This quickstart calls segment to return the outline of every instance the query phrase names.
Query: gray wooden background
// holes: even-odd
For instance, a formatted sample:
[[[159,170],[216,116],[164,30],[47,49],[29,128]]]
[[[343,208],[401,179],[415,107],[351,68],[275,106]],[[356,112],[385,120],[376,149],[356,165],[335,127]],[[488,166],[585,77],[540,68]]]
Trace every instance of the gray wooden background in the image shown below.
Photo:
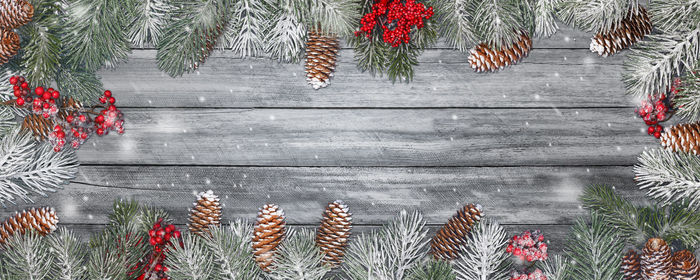
[[[590,35],[565,28],[549,39],[536,40],[531,55],[518,65],[496,74],[476,74],[468,68],[466,55],[440,46],[424,51],[413,84],[392,84],[384,78],[374,78],[356,69],[351,48],[342,49],[335,79],[329,88],[315,91],[306,85],[302,65],[281,64],[263,59],[239,59],[224,51],[216,51],[197,72],[174,80],[156,69],[155,49],[133,50],[128,62],[100,73],[106,88],[113,91],[126,117],[126,135],[94,138],[78,152],[81,167],[77,178],[58,193],[35,199],[35,205],[56,207],[63,225],[85,236],[104,227],[114,199],[131,198],[168,210],[180,225],[186,222],[187,212],[197,192],[211,189],[223,199],[225,220],[244,217],[253,220],[259,207],[266,203],[277,203],[286,211],[288,224],[315,227],[327,202],[342,198],[354,214],[356,233],[375,228],[404,208],[422,210],[433,231],[465,203],[480,203],[486,215],[504,224],[512,234],[529,229],[543,229],[554,251],[561,249],[570,225],[585,212],[577,198],[587,184],[609,184],[631,199],[640,199],[645,195],[634,186],[632,167],[642,149],[657,145],[654,138],[646,135],[644,123],[634,116],[634,103],[626,97],[620,79],[624,54],[602,59],[588,50]],[[1,218],[31,205],[21,204],[0,209]]]

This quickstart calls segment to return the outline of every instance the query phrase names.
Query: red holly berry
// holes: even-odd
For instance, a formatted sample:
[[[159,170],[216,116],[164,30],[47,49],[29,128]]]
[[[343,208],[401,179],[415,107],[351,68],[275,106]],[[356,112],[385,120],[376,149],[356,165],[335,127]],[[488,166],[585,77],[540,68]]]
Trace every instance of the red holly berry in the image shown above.
[[[658,139],[661,137],[661,133],[659,132],[654,132],[654,137]]]
[[[16,101],[16,104],[19,106],[23,106],[25,104],[25,100],[23,98],[19,97],[18,97]]]
[[[104,96],[107,97],[111,97],[112,95],[111,91],[109,90],[105,90],[104,92]]]
[[[18,77],[16,76],[12,76],[10,79],[10,84],[14,85],[17,84]]]
[[[29,87],[28,83],[24,82],[22,83],[21,84],[21,88],[25,89],[29,88]]]
[[[44,93],[44,88],[40,86],[40,87],[35,88],[35,92],[37,96],[42,96]]]

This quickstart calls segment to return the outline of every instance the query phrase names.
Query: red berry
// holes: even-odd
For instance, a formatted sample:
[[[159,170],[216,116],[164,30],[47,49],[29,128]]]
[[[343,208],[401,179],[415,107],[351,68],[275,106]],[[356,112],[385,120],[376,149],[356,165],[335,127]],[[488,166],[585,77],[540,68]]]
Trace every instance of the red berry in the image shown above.
[[[56,134],[57,138],[61,139],[65,138],[65,132],[61,131],[57,131]]]
[[[84,140],[87,139],[88,135],[87,133],[82,133],[80,136],[80,138]]]
[[[82,122],[86,122],[87,120],[86,116],[84,115],[80,115],[79,117],[79,121]]]
[[[60,93],[58,91],[55,91],[51,92],[51,97],[54,99],[58,99],[60,97]]]
[[[49,109],[50,108],[50,104],[48,103],[43,103],[43,108],[45,109]]]
[[[116,101],[114,97],[109,97],[109,103],[114,104]]]
[[[74,116],[70,115],[68,115],[65,120],[69,123],[72,123],[74,119]]]
[[[9,81],[10,81],[10,84],[15,85],[17,82],[18,78],[16,76],[12,76]]]
[[[29,87],[28,83],[24,82],[22,83],[21,84],[21,88],[25,89],[29,88]]]
[[[111,104],[108,108],[109,111],[115,111],[116,110],[116,106],[112,105]]]
[[[522,252],[520,248],[515,248],[513,252],[513,254],[517,256],[521,255]]]
[[[45,92],[41,95],[40,95],[43,100],[49,100],[51,98],[51,94],[47,92]]]
[[[655,126],[651,125],[653,126],[649,126],[648,129],[648,134],[650,134],[650,135],[654,133],[655,131]]]
[[[112,94],[110,90],[105,90],[104,92],[104,96],[109,98],[110,96],[111,98]]]
[[[25,100],[23,98],[19,97],[16,101],[16,104],[19,106],[23,106],[25,104]]]
[[[101,128],[97,128],[96,130],[96,134],[100,136],[102,136],[104,134],[104,130]]]
[[[663,128],[662,126],[658,125],[657,125],[655,129],[655,132],[661,132]]]
[[[154,268],[156,272],[157,271],[161,271],[163,268],[161,264],[156,264]]]
[[[99,115],[95,118],[95,122],[98,123],[103,123],[104,121],[104,117],[103,115]]]
[[[655,132],[654,135],[655,138],[659,139],[661,137],[661,133],[659,132]]]
[[[154,239],[157,244],[162,244],[163,240],[160,236],[156,236]]]
[[[61,147],[57,146],[55,146],[53,150],[55,151],[53,152],[60,152],[61,151]]]
[[[165,235],[165,230],[161,229],[159,231],[158,229],[157,235],[162,237],[163,236]]]
[[[43,87],[39,86],[40,87],[35,88],[35,92],[37,96],[42,96],[44,93],[45,92]]]
[[[174,231],[173,234],[174,237],[178,239],[182,236],[181,235],[180,231]]]

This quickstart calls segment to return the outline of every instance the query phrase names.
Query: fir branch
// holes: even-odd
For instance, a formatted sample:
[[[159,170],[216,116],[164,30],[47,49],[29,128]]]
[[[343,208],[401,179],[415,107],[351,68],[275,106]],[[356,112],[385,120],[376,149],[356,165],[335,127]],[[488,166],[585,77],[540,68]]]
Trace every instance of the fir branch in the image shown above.
[[[386,62],[391,51],[391,46],[383,42],[382,38],[379,36],[373,36],[369,38],[361,36],[351,38],[354,48],[354,58],[357,62],[357,67],[363,72],[368,71],[372,76],[381,75],[383,74],[387,67]]]
[[[648,239],[648,217],[647,213],[639,210],[629,202],[623,198],[615,194],[612,188],[602,185],[595,185],[587,188],[581,198],[584,207],[596,211],[599,216],[603,216],[613,225],[620,236],[632,244],[638,244],[644,242]]]
[[[70,151],[54,152],[51,146],[46,143],[38,143],[32,139],[30,134],[22,133],[18,127],[0,140],[0,203],[4,205],[6,201],[12,202],[18,197],[25,201],[33,201],[28,197],[31,192],[44,196],[49,192],[54,192],[73,178],[77,172],[78,163],[74,152]]]
[[[677,202],[687,201],[692,209],[700,209],[700,159],[695,155],[683,152],[675,152],[664,149],[652,149],[642,153],[639,158],[639,163],[634,167],[635,174],[635,178],[641,190],[647,189],[647,195],[651,197],[665,205]]]
[[[157,46],[160,38],[167,23],[168,15],[174,8],[167,0],[135,0],[135,4],[130,12],[130,27],[128,35],[132,45],[138,47]]]
[[[630,9],[636,9],[638,6],[637,0],[563,0],[558,3],[559,18],[566,23],[587,32],[601,33],[605,33],[612,29],[614,25],[622,21],[625,17]]]
[[[645,208],[645,211],[652,212],[652,217],[651,222],[653,229],[649,237],[660,237],[668,242],[675,241],[679,241],[689,248],[697,248],[700,244],[700,212],[694,211],[689,208],[687,204],[673,204],[669,206],[658,208]]]
[[[360,20],[357,16],[359,0],[310,0],[309,11],[309,16],[310,21],[308,24],[309,27],[320,27],[323,32],[332,33],[342,37],[346,37],[352,35],[355,24]]]
[[[488,1],[480,1],[475,9],[473,23],[473,28],[477,33],[478,41],[486,43],[499,49],[505,46],[509,46],[518,41],[522,30],[528,30],[526,23],[522,20],[527,10],[521,8],[521,3],[517,0],[492,0]]]
[[[694,69],[685,72],[681,79],[680,91],[673,100],[674,105],[676,108],[676,113],[688,122],[695,122],[700,121],[700,61],[697,61]]]
[[[159,69],[166,72],[173,78],[195,70],[206,58],[223,28],[222,23],[226,17],[229,1],[223,0],[207,0],[201,1],[173,0],[172,5],[179,7],[172,12],[171,22],[165,29],[157,47],[158,49],[156,57]]]
[[[52,252],[55,257],[53,272],[53,279],[70,280],[85,279],[86,268],[83,263],[86,252],[76,236],[71,232],[61,227],[57,232],[48,237],[48,242]]]
[[[252,57],[264,55],[265,50],[265,34],[271,22],[270,18],[272,15],[271,7],[263,1],[255,0],[239,0],[234,4],[230,19],[228,24],[222,35],[222,44],[224,47],[231,48],[236,56],[245,57]]]
[[[297,0],[280,0],[279,8],[275,15],[274,20],[276,22],[271,28],[265,40],[267,42],[266,51],[270,54],[271,58],[275,59],[281,62],[295,63],[301,60],[303,56],[306,42],[307,29],[302,18],[303,14],[299,12]]]
[[[565,252],[569,258],[573,260],[571,267],[571,279],[576,280],[623,280],[622,275],[619,271],[619,267],[622,257],[622,250],[625,244],[619,239],[618,230],[609,225],[605,217],[593,211],[591,214],[591,222],[590,227],[584,219],[580,219],[572,228],[572,234],[567,245]]]
[[[96,71],[104,66],[114,67],[120,62],[126,61],[130,48],[128,39],[126,35],[126,16],[124,12],[124,0],[72,0],[66,9],[67,17],[65,25],[65,31],[62,41],[67,52],[67,65],[73,69],[84,69],[90,72]]]
[[[417,266],[421,257],[425,253],[427,244],[425,222],[421,214],[417,212],[408,213],[402,210],[399,215],[383,227],[378,233],[364,234],[354,240],[349,247],[344,265],[342,269],[347,278],[353,280],[381,279],[386,280],[400,280],[407,276],[409,272]]]
[[[399,81],[402,82],[409,82],[413,79],[414,73],[413,67],[418,65],[418,58],[420,51],[408,44],[403,44],[399,46],[390,48],[388,60],[387,73],[388,78],[393,82]]]
[[[427,279],[432,280],[455,280],[456,278],[452,266],[448,262],[429,257],[422,262],[419,266],[414,267],[409,273],[406,279],[409,280],[423,280]]]
[[[273,280],[307,280],[322,279],[331,269],[322,263],[323,255],[319,248],[316,246],[314,232],[302,229],[299,231],[290,230],[287,236],[276,253],[274,267],[267,277]]]
[[[14,128],[16,124],[15,121],[15,117],[10,108],[6,106],[0,106],[0,140],[3,136],[3,135],[7,134]]]
[[[556,22],[556,18],[555,14],[556,8],[562,0],[536,0],[534,7],[535,22],[534,35],[538,37],[549,37],[555,33],[559,28]]]
[[[550,255],[550,257],[546,260],[538,263],[537,265],[542,271],[547,278],[547,280],[566,280],[570,279],[569,272],[569,267],[570,265],[565,257],[560,255]]]
[[[477,2],[468,0],[446,0],[444,1],[436,1],[435,12],[435,17],[440,27],[440,34],[449,46],[462,52],[468,51],[477,40],[476,35],[471,22],[475,12]]]
[[[57,85],[63,96],[71,97],[81,102],[94,102],[104,91],[103,85],[100,79],[95,73],[80,69],[71,69],[65,68],[60,70],[56,79]]]
[[[497,223],[484,218],[473,230],[469,238],[461,248],[459,259],[455,262],[456,272],[462,280],[481,280],[485,279],[496,280],[504,280],[509,279],[509,274],[510,265],[509,256],[506,250],[508,240],[505,230]]]
[[[170,269],[168,275],[174,280],[203,280],[210,279],[212,275],[212,255],[208,252],[203,239],[197,235],[187,234],[182,237],[183,246],[173,245],[168,256],[165,261],[165,265]]]
[[[40,280],[47,279],[54,279],[49,277],[54,259],[49,246],[47,246],[45,239],[32,230],[22,235],[14,235],[10,237],[5,245],[5,250],[3,250],[3,258],[6,262],[7,270],[11,276],[9,279]]]
[[[665,33],[671,33],[686,32],[700,27],[700,1],[696,0],[666,0],[664,1],[650,1],[649,6],[649,13],[655,28]]]
[[[659,95],[665,93],[672,84],[674,76],[680,75],[684,68],[691,69],[695,67],[697,62],[700,58],[700,26],[696,29],[681,35],[664,34],[647,36],[649,39],[637,43],[626,57],[623,66],[623,81],[625,85],[627,94],[640,98],[645,98],[650,95]]]
[[[235,220],[228,228],[222,227],[214,227],[210,228],[211,236],[208,236],[204,241],[206,245],[213,254],[214,268],[214,274],[218,276],[218,279],[260,279],[262,272],[255,262],[252,253],[252,247],[251,238],[253,230],[251,225],[242,220]]]
[[[48,0],[33,0],[31,2],[35,9],[34,16],[31,22],[24,26],[20,30],[22,35],[27,38],[27,44],[23,46],[22,65],[27,79],[34,86],[46,86],[50,85],[61,67],[61,42],[60,31],[63,27],[64,19],[64,14],[59,2]]]

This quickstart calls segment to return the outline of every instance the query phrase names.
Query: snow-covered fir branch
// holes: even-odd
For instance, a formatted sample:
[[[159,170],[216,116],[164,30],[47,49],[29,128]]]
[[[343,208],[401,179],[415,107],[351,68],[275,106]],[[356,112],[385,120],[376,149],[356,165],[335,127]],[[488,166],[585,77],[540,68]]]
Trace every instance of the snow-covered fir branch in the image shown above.
[[[665,33],[675,33],[686,32],[700,27],[700,0],[667,0],[663,1],[650,1],[649,5],[649,13],[655,28]]]
[[[638,5],[637,0],[560,0],[557,9],[559,14],[559,18],[566,23],[587,32],[602,33],[606,32],[612,29],[614,25],[622,21],[630,9],[636,9]]]
[[[267,277],[273,280],[321,280],[330,271],[330,267],[322,264],[323,255],[315,242],[315,237],[314,232],[304,229],[298,231],[290,230],[287,236],[276,253],[274,267]]]
[[[73,151],[67,151],[55,152],[48,143],[39,143],[32,139],[31,134],[22,132],[19,128],[15,128],[1,139],[0,144],[0,203],[11,202],[18,198],[27,201],[31,201],[29,194],[37,194],[45,196],[50,192],[54,192],[76,175],[78,166],[77,159]]]
[[[622,258],[624,243],[619,240],[620,236],[617,233],[617,229],[611,226],[602,215],[601,215],[592,210],[590,224],[584,219],[580,219],[572,228],[572,234],[565,250],[566,254],[572,261],[570,279],[575,280],[622,280],[623,278],[619,270],[620,263]]]
[[[458,275],[458,279],[465,280],[505,280],[509,279],[509,274],[510,265],[509,256],[505,249],[508,241],[505,230],[497,223],[484,218],[473,230],[470,236],[460,250],[459,258],[455,262],[455,268]]]
[[[130,17],[131,24],[128,34],[131,44],[137,47],[156,46],[169,19],[168,14],[175,8],[166,0],[134,0],[135,4],[131,10]]]
[[[549,37],[555,33],[559,29],[558,25],[556,21],[556,8],[562,0],[537,0],[534,5],[534,9],[535,23],[534,35],[538,37]]]
[[[475,1],[465,0],[452,0],[448,1],[437,1],[435,4],[435,15],[440,25],[439,29],[441,35],[449,46],[463,52],[468,51],[472,46],[476,40],[476,36],[472,28],[472,20],[475,10]]]
[[[647,240],[647,216],[641,211],[627,200],[615,194],[613,188],[603,185],[595,185],[587,188],[580,198],[585,208],[595,211],[598,215],[603,216],[612,224],[616,227],[620,237],[625,239],[632,244],[638,244]]]
[[[264,1],[256,0],[239,0],[233,6],[233,10],[230,16],[229,24],[226,27],[222,35],[222,47],[231,48],[235,55],[242,57],[254,57],[263,55],[265,52],[265,37],[266,31],[270,29],[271,19],[272,15],[271,6]]]
[[[10,237],[2,251],[2,257],[7,268],[8,275],[12,275],[7,279],[16,279],[37,280],[50,279],[49,277],[54,260],[54,256],[50,252],[50,246],[45,242],[47,241],[32,230],[23,235],[16,234]]]
[[[522,30],[530,30],[527,27],[528,23],[522,19],[528,18],[529,9],[523,9],[522,1],[512,0],[506,0],[504,1],[480,1],[475,8],[474,17],[472,21],[474,25],[473,30],[477,31],[479,41],[486,43],[499,49],[504,46],[510,46],[519,39]]]
[[[673,100],[676,108],[676,113],[688,122],[695,122],[700,121],[700,61],[697,61],[695,69],[688,71],[686,71],[682,77],[681,82],[680,91]]]
[[[302,18],[303,14],[298,11],[297,6],[294,2],[298,0],[278,0],[279,9],[275,12],[274,22],[265,39],[266,43],[266,50],[272,58],[282,62],[289,62],[294,63],[300,61],[303,56],[306,42],[307,30]]]
[[[409,273],[406,278],[408,280],[422,280],[426,279],[435,280],[453,280],[457,279],[452,266],[449,262],[438,260],[432,257],[426,257],[421,263],[412,269]]]
[[[210,228],[211,235],[206,237],[204,241],[206,245],[213,255],[214,267],[214,275],[221,279],[260,279],[262,272],[258,265],[254,262],[251,239],[253,229],[252,225],[242,220],[237,220],[231,223],[229,227],[214,227]]]
[[[550,257],[546,260],[538,263],[538,266],[542,271],[547,278],[547,280],[566,280],[570,279],[569,272],[569,263],[567,259],[563,256],[559,255],[550,255]]]
[[[311,0],[309,6],[309,16],[310,22],[308,23],[310,27],[320,27],[322,31],[339,35],[340,36],[350,36],[353,32],[355,25],[359,20],[357,10],[359,9],[358,2],[360,1],[352,0]]]
[[[213,256],[207,252],[207,248],[202,238],[196,235],[190,234],[185,234],[182,238],[183,246],[176,245],[172,246],[168,256],[165,261],[166,266],[170,269],[168,275],[174,280],[204,280],[211,279],[213,268]]]
[[[54,272],[53,279],[68,280],[84,279],[86,268],[83,263],[86,252],[84,247],[73,233],[61,227],[57,232],[48,237],[48,243],[54,256]]]
[[[23,51],[21,63],[24,71],[24,75],[30,83],[35,86],[44,85],[50,85],[56,76],[61,66],[61,54],[62,50],[61,43],[61,33],[65,20],[65,15],[59,1],[33,1],[35,10],[32,21],[25,26],[21,28],[21,34],[27,37],[27,44],[23,47]]]
[[[635,174],[635,178],[640,188],[646,190],[649,196],[667,205],[674,202],[678,202],[687,201],[692,209],[700,209],[700,158],[692,154],[681,152],[675,152],[664,149],[652,149],[642,153],[639,157],[639,163],[634,167]]]

